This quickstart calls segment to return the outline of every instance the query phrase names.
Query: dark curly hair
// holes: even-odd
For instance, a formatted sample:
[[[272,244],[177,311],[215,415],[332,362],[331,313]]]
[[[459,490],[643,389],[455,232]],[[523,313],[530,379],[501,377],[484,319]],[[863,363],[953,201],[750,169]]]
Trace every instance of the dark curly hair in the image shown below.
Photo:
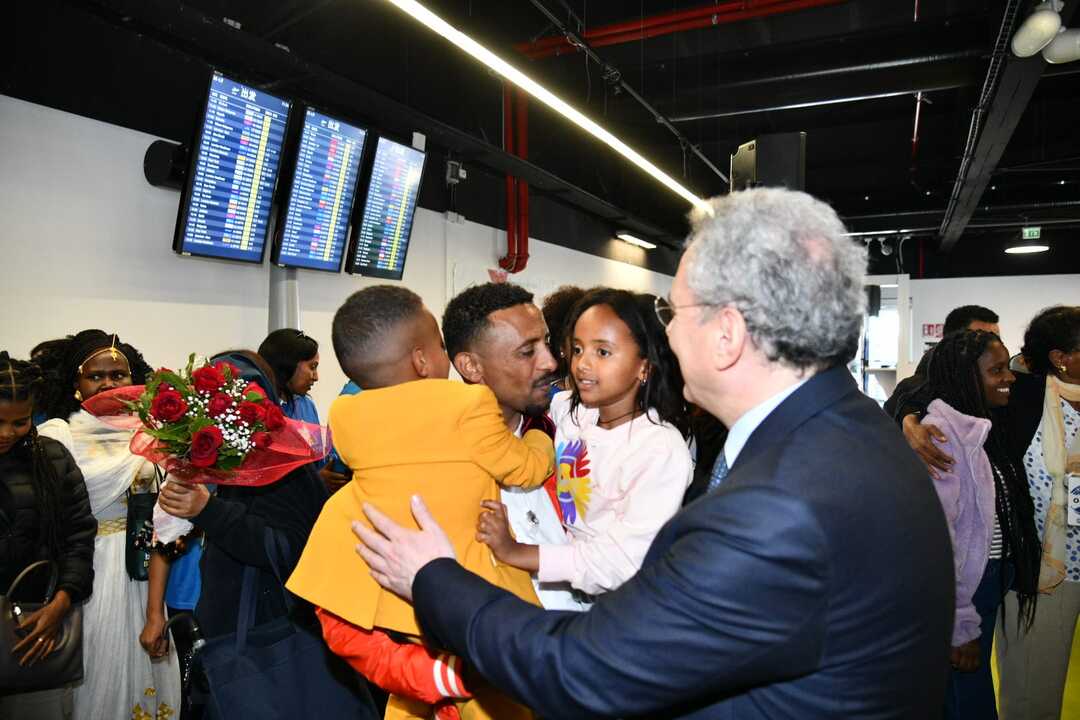
[[[288,385],[300,362],[311,360],[318,354],[319,343],[299,330],[291,328],[274,330],[264,340],[258,349],[258,353],[273,369],[273,379],[277,386],[279,396],[286,401],[292,401],[294,395]]]
[[[41,521],[39,540],[51,559],[59,561],[63,547],[60,533],[64,522],[61,501],[61,482],[52,463],[47,459],[41,439],[32,422],[29,431],[22,441],[9,452],[17,453],[30,463],[34,497]],[[11,358],[5,350],[0,355],[0,401],[20,403],[31,400],[35,405],[45,388],[45,380],[40,368],[36,364]]]
[[[138,385],[144,384],[152,369],[146,362],[140,352],[132,346],[122,342],[114,333],[107,333],[99,329],[87,329],[61,340],[51,341],[46,348],[34,348],[39,351],[36,362],[44,372],[46,380],[46,388],[41,400],[42,409],[47,418],[60,418],[66,420],[80,408],[80,401],[75,398],[72,389],[77,381],[80,365],[95,351],[111,347],[115,343],[117,349],[126,359],[130,368],[132,383]]]
[[[451,360],[459,353],[468,350],[480,334],[488,329],[490,325],[488,318],[494,312],[527,303],[532,303],[534,297],[532,293],[517,285],[506,283],[486,283],[468,288],[453,298],[447,305],[442,318],[442,329],[447,352]]]
[[[1025,333],[1021,352],[1031,373],[1035,375],[1044,376],[1055,373],[1049,358],[1049,354],[1053,349],[1069,353],[1080,350],[1080,307],[1059,305],[1044,309],[1032,319]]]
[[[600,305],[607,305],[628,328],[638,347],[640,357],[648,360],[650,371],[645,384],[639,387],[636,401],[638,410],[646,413],[650,409],[655,410],[661,421],[674,425],[685,436],[688,431],[688,415],[683,393],[683,380],[677,359],[670,347],[665,330],[654,312],[655,296],[608,288],[597,288],[587,292],[575,305],[566,323],[568,337],[572,337],[577,322],[588,309]],[[581,403],[580,395],[571,373],[570,382],[572,392],[571,408],[574,412]]]
[[[566,340],[568,335],[566,322],[575,305],[587,293],[585,289],[576,286],[564,285],[546,297],[543,303],[542,312],[549,331],[549,348],[558,365],[555,373],[561,378],[567,377],[569,370],[569,362],[567,356]]]

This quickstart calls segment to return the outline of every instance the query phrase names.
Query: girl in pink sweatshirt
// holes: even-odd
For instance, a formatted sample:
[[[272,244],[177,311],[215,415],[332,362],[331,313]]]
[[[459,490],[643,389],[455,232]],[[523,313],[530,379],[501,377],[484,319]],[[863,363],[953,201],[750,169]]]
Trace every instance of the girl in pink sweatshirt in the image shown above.
[[[566,582],[590,596],[614,590],[637,572],[656,533],[677,510],[692,476],[692,459],[681,431],[686,419],[681,376],[663,328],[654,312],[654,296],[600,288],[587,294],[575,307],[568,320],[572,389],[554,396],[550,414],[556,425],[557,496],[570,543],[559,545],[527,545],[516,542],[510,534],[502,505],[487,502],[478,525],[478,538],[489,545],[498,560],[537,574],[539,582]]]

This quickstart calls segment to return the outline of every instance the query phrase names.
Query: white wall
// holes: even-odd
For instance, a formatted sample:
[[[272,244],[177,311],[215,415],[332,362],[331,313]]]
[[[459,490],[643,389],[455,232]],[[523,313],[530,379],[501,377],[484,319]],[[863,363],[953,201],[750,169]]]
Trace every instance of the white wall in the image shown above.
[[[152,136],[0,95],[0,253],[4,268],[0,285],[0,348],[25,357],[36,342],[91,327],[114,331],[143,351],[151,365],[180,365],[189,352],[210,353],[233,347],[256,348],[267,332],[270,266],[259,266],[175,255],[170,249],[180,193],[149,186],[142,173],[143,156]],[[417,213],[403,283],[421,295],[434,313],[440,316],[447,299],[471,283],[486,281],[506,240],[504,232],[470,222],[448,222],[442,215],[421,209]],[[532,239],[529,267],[512,278],[542,296],[561,284],[606,285],[666,294],[671,278],[634,266],[581,253]],[[374,281],[357,277],[298,270],[302,328],[321,343],[322,379],[312,392],[323,414],[345,380],[333,356],[329,332],[333,313],[348,294]],[[628,255],[640,251],[627,246]]]
[[[943,323],[948,312],[958,306],[973,304],[988,307],[999,315],[1002,338],[1010,353],[1018,353],[1022,344],[1023,333],[1032,317],[1045,307],[1057,304],[1080,305],[1080,275],[1061,275],[986,277],[910,280],[912,311],[912,359],[917,362],[923,350],[922,324]]]

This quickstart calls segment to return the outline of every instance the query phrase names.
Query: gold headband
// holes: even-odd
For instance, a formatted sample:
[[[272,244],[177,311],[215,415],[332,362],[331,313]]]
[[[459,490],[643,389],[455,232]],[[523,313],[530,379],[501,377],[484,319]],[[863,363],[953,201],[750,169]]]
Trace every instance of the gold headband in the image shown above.
[[[109,347],[99,349],[94,351],[84,358],[78,367],[78,373],[81,375],[83,371],[83,366],[92,359],[104,353],[108,353],[113,361],[122,360],[127,367],[130,374],[130,364],[125,355],[117,349],[117,335],[113,333],[111,344]]]

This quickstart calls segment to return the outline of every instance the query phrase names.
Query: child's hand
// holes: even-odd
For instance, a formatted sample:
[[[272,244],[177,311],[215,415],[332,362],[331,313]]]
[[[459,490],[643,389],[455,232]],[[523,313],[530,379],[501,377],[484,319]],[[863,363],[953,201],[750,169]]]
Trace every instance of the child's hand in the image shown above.
[[[499,561],[511,564],[511,556],[515,554],[517,544],[511,533],[505,505],[495,501],[482,501],[482,507],[486,510],[480,514],[478,521],[477,540],[486,544],[490,547],[494,555]]]

